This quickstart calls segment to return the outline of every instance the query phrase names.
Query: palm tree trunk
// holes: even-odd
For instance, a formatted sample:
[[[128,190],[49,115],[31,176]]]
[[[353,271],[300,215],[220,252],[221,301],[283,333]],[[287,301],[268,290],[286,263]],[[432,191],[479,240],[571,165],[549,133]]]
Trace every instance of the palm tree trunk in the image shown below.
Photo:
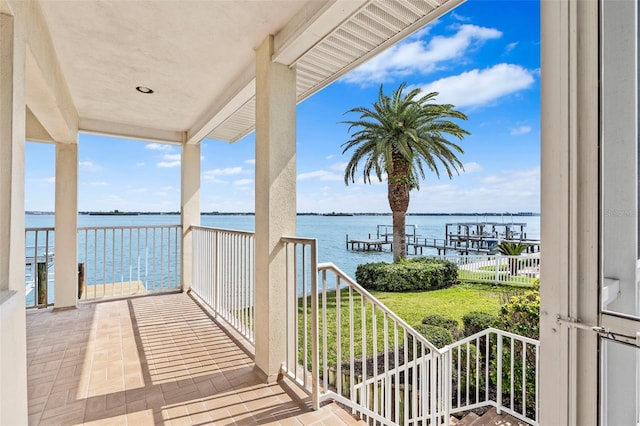
[[[398,152],[394,152],[393,157],[394,161],[393,166],[388,172],[388,200],[393,216],[393,257],[394,263],[406,257],[406,233],[405,220],[406,212],[409,206],[411,185],[410,184],[411,173],[410,164],[405,161]]]
[[[393,259],[394,263],[399,261],[401,258],[405,258],[407,253],[406,248],[406,232],[405,221],[406,211],[393,211]]]

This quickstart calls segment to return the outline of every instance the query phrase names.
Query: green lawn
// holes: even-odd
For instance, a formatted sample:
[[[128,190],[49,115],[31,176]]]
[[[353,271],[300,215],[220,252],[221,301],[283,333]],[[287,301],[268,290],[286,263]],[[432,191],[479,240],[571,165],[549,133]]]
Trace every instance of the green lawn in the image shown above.
[[[404,320],[412,326],[419,323],[426,315],[439,314],[457,319],[462,327],[462,318],[467,312],[476,311],[498,314],[502,299],[522,290],[510,287],[476,283],[461,283],[453,287],[433,291],[400,293],[382,292],[372,292],[373,295],[397,314]]]
[[[411,326],[418,325],[427,314],[439,314],[455,318],[462,325],[462,318],[467,312],[478,311],[498,314],[503,299],[522,290],[516,288],[475,283],[462,283],[450,288],[431,291],[398,293],[390,292],[372,292],[373,295]],[[351,301],[354,311],[353,320],[349,316],[349,290],[341,290],[340,295],[340,316],[338,316],[336,292],[328,292],[326,298],[326,318],[323,314],[318,318],[321,337],[326,331],[328,351],[328,363],[334,366],[337,361],[335,339],[339,328],[342,339],[340,359],[348,358],[350,335],[355,343],[354,354],[357,357],[363,354],[363,342],[368,355],[382,351],[385,331],[384,315],[379,309],[374,310],[369,302],[362,303],[359,295],[354,292]],[[302,316],[305,310],[303,300],[299,299],[298,311],[299,317],[298,327],[301,334],[303,329]],[[395,338],[393,325],[389,319],[387,326],[387,333],[391,344]],[[405,335],[399,328],[398,340],[401,346]],[[311,313],[310,300],[307,300],[307,315],[310,321]],[[321,297],[319,303],[320,310],[325,304]],[[366,323],[363,331],[362,323],[363,318]],[[311,335],[308,330],[307,336],[310,342]],[[375,322],[376,326],[375,334],[372,326]],[[298,353],[301,357],[301,346]]]

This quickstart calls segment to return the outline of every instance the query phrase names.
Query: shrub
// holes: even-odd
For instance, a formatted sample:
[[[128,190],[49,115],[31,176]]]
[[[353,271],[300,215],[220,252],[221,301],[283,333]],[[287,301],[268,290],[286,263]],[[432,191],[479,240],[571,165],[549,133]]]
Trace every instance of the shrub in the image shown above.
[[[539,290],[533,289],[522,294],[511,298],[508,303],[504,304],[501,308],[496,325],[503,330],[531,338],[535,339],[539,339],[539,321],[540,303]]]
[[[462,319],[464,326],[464,336],[467,337],[493,326],[497,319],[495,315],[483,312],[473,311],[464,315]]]
[[[534,289],[513,297],[505,304],[501,308],[496,324],[497,328],[534,339],[539,339],[539,314],[540,308],[539,281],[534,284]],[[514,380],[514,387],[513,391],[517,399],[522,400],[524,392],[528,409],[535,405],[536,396],[535,369],[535,348],[531,345],[527,345],[526,354],[522,353],[524,349],[519,343],[514,346],[513,366],[510,365],[512,359],[508,349],[509,340],[505,339],[502,357],[503,373],[502,381],[505,394],[511,392],[509,372],[513,367],[514,375],[519,380]],[[526,386],[523,390],[522,381],[523,371],[526,378]],[[524,354],[526,358],[526,365],[521,361]],[[495,367],[496,359],[491,362]],[[497,376],[494,371],[491,376]]]
[[[424,324],[420,324],[414,327],[414,329],[427,339],[431,343],[438,348],[441,348],[452,343],[453,343],[453,337],[450,331],[442,327],[432,325]],[[409,342],[411,347],[413,343]]]
[[[437,314],[425,316],[422,320],[422,324],[432,325],[444,328],[450,331],[454,339],[460,338],[462,333],[461,332],[458,321],[452,318]]]
[[[383,262],[362,264],[357,267],[355,276],[358,283],[368,290],[387,291],[392,292],[433,290],[453,286],[457,281],[457,267],[454,263],[444,260],[425,258],[403,259],[399,263],[390,264]]]

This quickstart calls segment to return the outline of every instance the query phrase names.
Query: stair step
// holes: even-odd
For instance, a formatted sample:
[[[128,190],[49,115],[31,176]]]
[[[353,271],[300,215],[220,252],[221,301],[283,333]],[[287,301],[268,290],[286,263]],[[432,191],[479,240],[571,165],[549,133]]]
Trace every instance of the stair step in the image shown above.
[[[452,418],[450,422],[451,426],[528,426],[528,424],[513,417],[507,414],[498,414],[496,408],[491,408],[481,416],[480,416],[473,412],[470,412],[461,419]]]
[[[486,412],[481,416],[476,419],[471,423],[467,426],[484,426],[490,424],[489,422],[495,417],[498,416],[496,409],[492,407]]]
[[[456,426],[468,426],[473,422],[480,417],[476,413],[472,412],[471,412],[461,419],[460,420],[456,420],[453,424]]]

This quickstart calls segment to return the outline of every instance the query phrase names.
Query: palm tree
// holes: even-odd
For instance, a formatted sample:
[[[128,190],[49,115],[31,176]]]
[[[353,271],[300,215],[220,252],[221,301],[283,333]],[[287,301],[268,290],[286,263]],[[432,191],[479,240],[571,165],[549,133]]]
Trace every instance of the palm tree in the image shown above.
[[[521,242],[507,241],[503,241],[496,246],[496,250],[501,254],[509,257],[509,267],[510,275],[515,276],[518,272],[518,259],[512,256],[518,256],[527,250],[528,246],[527,244]]]
[[[402,83],[390,96],[384,94],[381,84],[378,99],[373,105],[372,109],[361,107],[351,109],[346,113],[360,113],[359,120],[343,122],[350,125],[349,130],[356,129],[349,140],[343,144],[343,154],[352,149],[354,154],[345,168],[345,185],[355,182],[358,164],[363,161],[363,178],[365,183],[371,183],[372,171],[381,183],[385,172],[387,176],[388,199],[393,215],[393,257],[395,262],[406,256],[405,216],[409,203],[411,189],[419,189],[419,180],[425,178],[425,168],[441,176],[437,165],[441,163],[450,179],[464,167],[455,154],[464,152],[458,145],[445,139],[444,134],[449,134],[461,140],[470,133],[458,126],[450,118],[466,120],[466,115],[454,109],[454,105],[431,103],[439,93],[433,92],[421,96],[420,88],[405,92],[406,83]]]

